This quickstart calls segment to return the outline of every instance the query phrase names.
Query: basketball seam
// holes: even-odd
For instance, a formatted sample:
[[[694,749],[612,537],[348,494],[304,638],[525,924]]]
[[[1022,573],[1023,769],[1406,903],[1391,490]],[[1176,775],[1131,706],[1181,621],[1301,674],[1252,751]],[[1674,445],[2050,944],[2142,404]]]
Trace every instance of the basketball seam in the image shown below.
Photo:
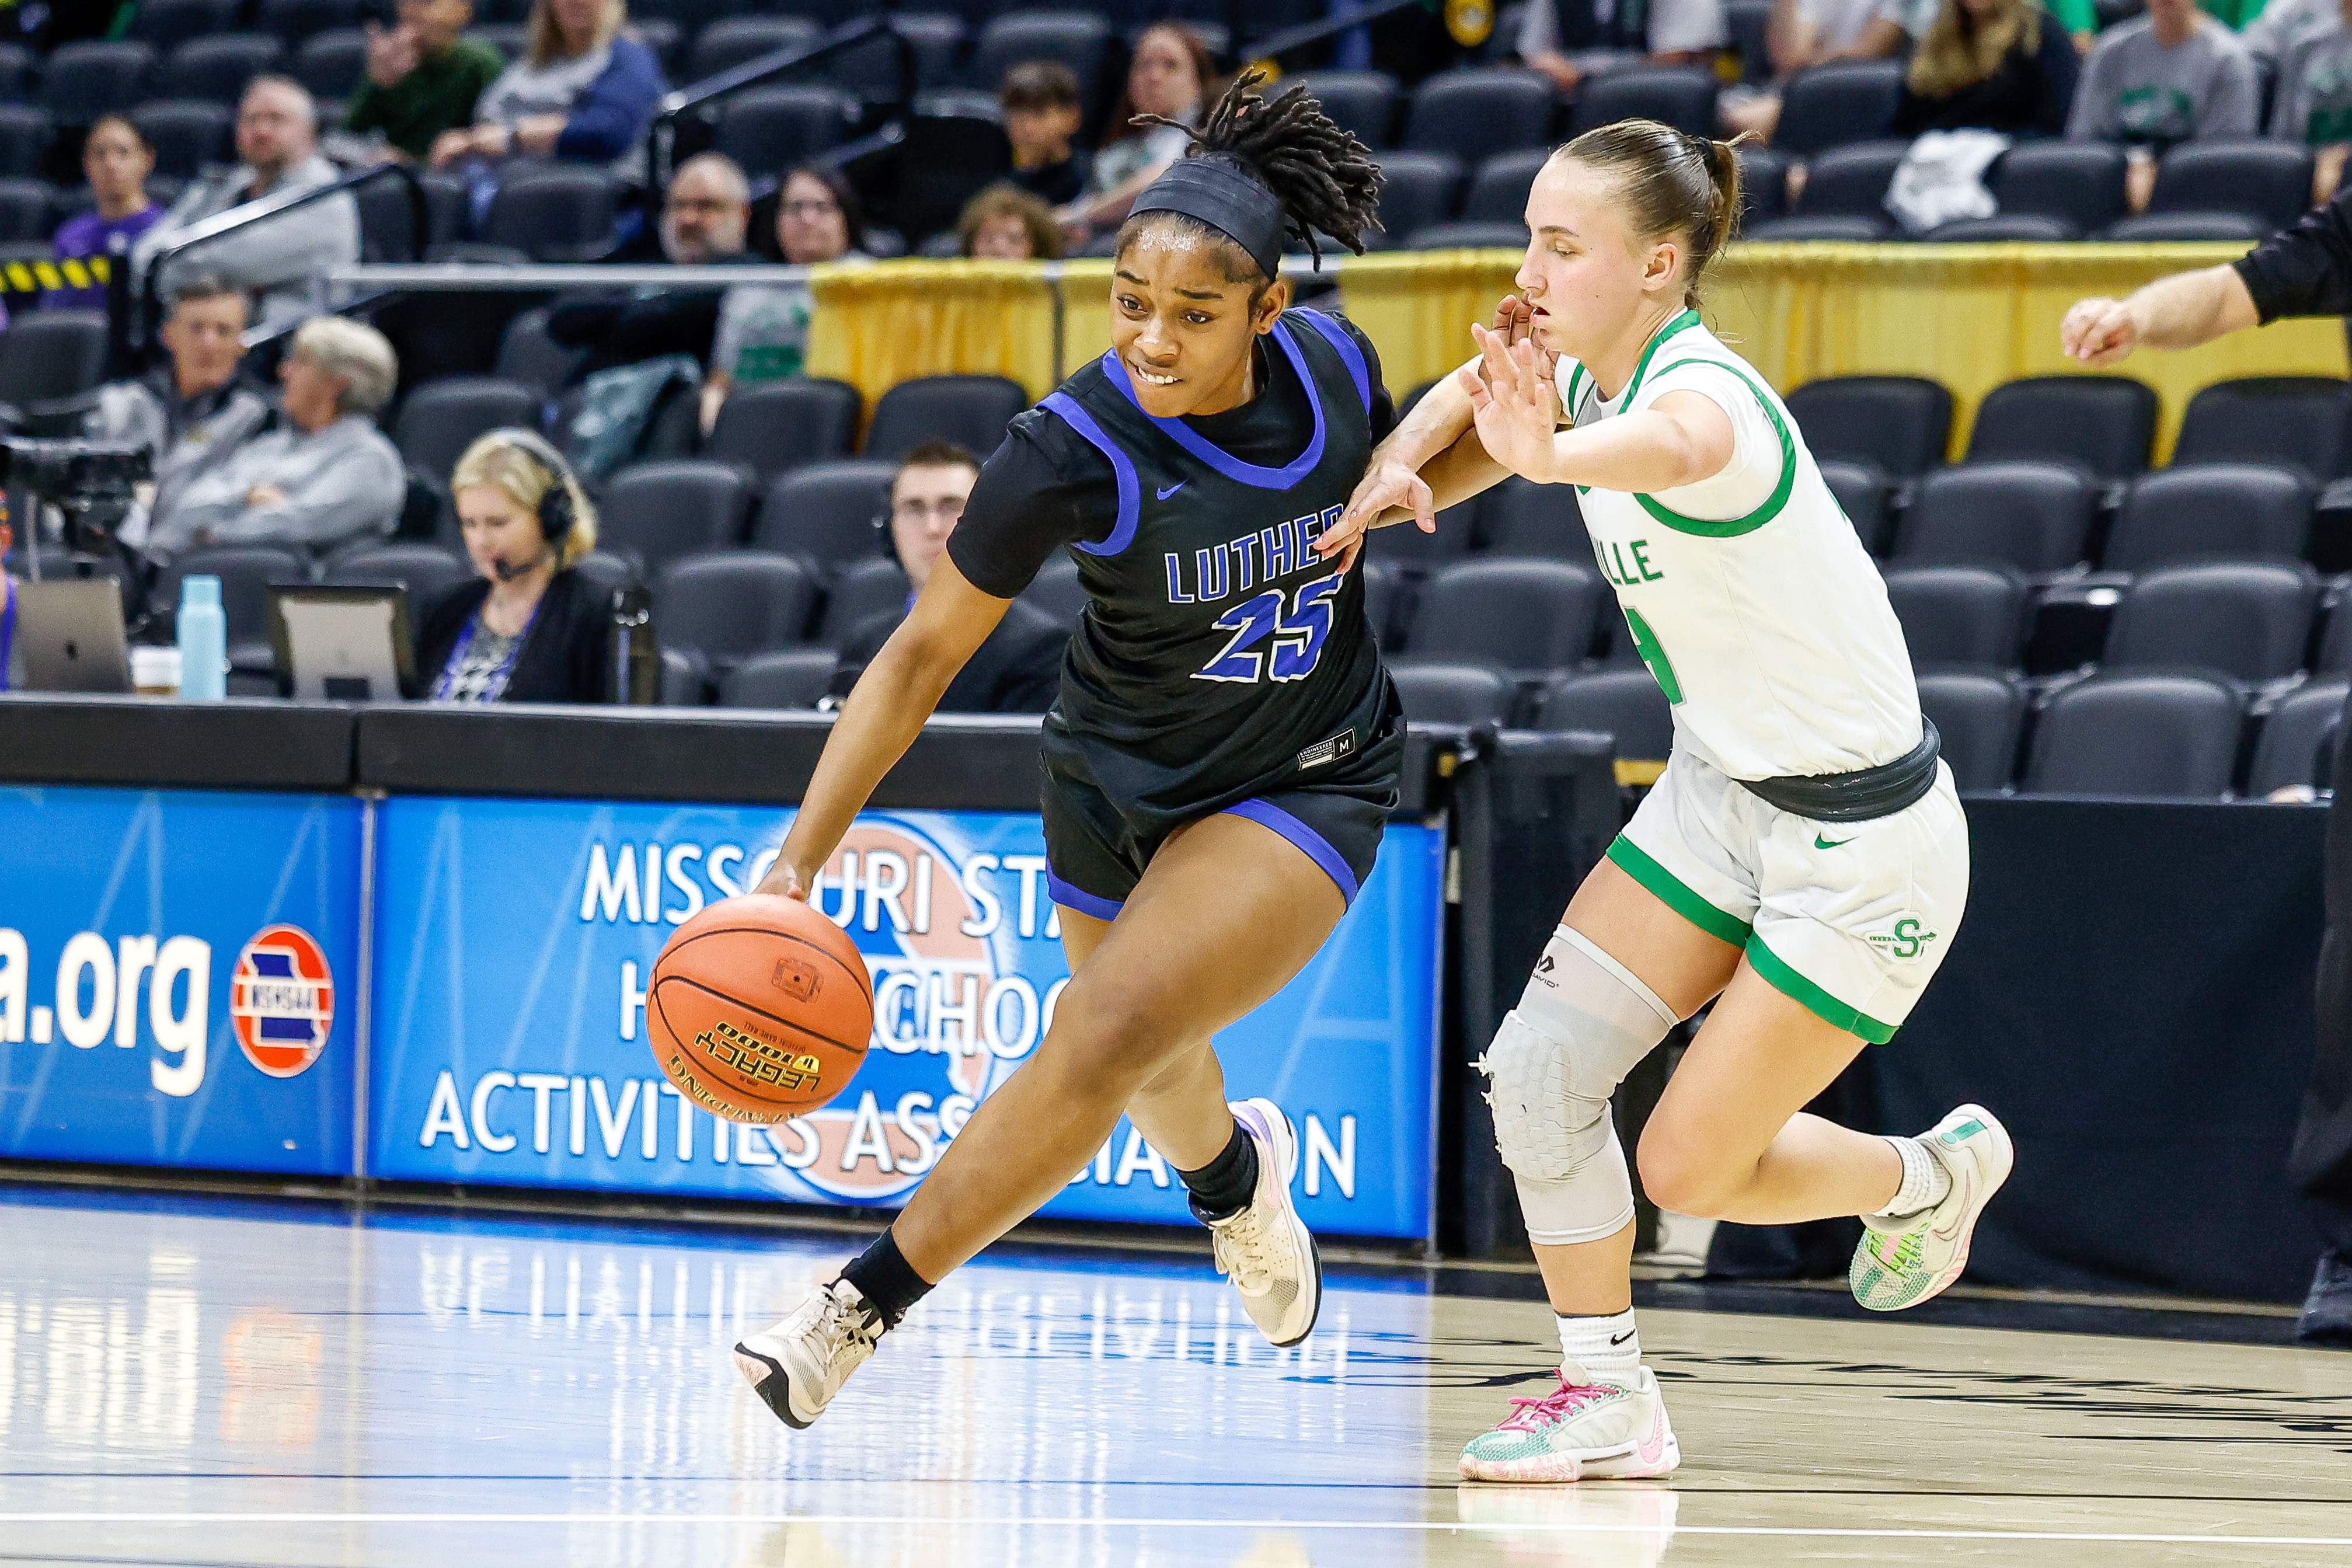
[[[843,963],[838,954],[822,944],[787,931],[770,926],[753,926],[716,928],[701,931],[677,942],[661,956],[666,959],[673,952],[680,952],[697,942],[721,935],[748,934],[771,937],[802,945],[831,961],[834,966],[854,978],[871,1008],[874,1003],[871,978],[862,963],[855,967]]]

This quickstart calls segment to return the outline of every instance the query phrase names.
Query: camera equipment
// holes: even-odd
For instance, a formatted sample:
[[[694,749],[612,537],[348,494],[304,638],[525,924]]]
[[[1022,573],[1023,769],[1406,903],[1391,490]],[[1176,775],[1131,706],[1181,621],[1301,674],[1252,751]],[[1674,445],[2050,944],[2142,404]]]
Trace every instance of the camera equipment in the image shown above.
[[[0,443],[0,489],[23,489],[36,500],[35,519],[37,523],[40,506],[55,506],[64,518],[66,545],[76,556],[109,556],[121,550],[117,532],[134,502],[136,487],[152,477],[152,459],[145,447],[124,443],[13,437]],[[26,540],[28,549],[37,548],[37,540]]]

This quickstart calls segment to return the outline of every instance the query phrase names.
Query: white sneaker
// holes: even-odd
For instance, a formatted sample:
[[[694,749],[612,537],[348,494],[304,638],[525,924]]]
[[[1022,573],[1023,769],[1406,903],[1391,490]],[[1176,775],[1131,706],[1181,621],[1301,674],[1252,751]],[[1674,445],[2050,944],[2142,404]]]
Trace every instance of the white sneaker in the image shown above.
[[[795,1429],[810,1427],[854,1371],[871,1356],[884,1327],[880,1314],[846,1279],[817,1287],[791,1316],[735,1345],[734,1360],[748,1384],[778,1417]]]
[[[1982,1107],[1965,1103],[1919,1139],[1949,1173],[1952,1188],[1941,1203],[1909,1216],[1864,1215],[1864,1233],[1853,1256],[1848,1279],[1853,1298],[1866,1309],[1878,1311],[1901,1310],[1933,1298],[1960,1278],[1967,1265],[1973,1228],[1983,1208],[2009,1176],[2014,1163],[2013,1143],[2001,1124]]]
[[[1288,1187],[1297,1160],[1295,1132],[1285,1113],[1269,1100],[1255,1099],[1230,1106],[1238,1123],[1257,1147],[1258,1175],[1251,1204],[1229,1218],[1209,1222],[1217,1270],[1231,1277],[1255,1325],[1278,1348],[1297,1344],[1311,1331],[1320,1307],[1320,1260],[1313,1236],[1295,1212]]]
[[[1591,1378],[1572,1360],[1559,1367],[1559,1387],[1538,1398],[1512,1398],[1512,1415],[1465,1446],[1459,1461],[1460,1475],[1472,1481],[1564,1482],[1595,1479],[1634,1479],[1664,1476],[1679,1466],[1679,1452],[1654,1373],[1646,1366],[1638,1368],[1632,1385]]]

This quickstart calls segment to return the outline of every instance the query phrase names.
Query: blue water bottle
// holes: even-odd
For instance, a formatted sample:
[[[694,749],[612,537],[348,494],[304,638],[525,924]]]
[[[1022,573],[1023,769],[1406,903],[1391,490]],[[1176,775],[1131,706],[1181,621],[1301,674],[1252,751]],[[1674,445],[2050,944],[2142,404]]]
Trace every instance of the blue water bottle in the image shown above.
[[[182,671],[180,696],[186,700],[218,700],[226,697],[226,621],[221,601],[221,582],[216,576],[192,575],[184,579],[176,624]]]

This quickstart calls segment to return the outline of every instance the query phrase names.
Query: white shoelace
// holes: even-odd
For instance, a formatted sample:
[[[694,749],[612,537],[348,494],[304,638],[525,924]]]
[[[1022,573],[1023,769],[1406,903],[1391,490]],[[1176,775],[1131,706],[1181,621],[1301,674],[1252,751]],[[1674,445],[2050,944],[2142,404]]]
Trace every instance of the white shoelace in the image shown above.
[[[1255,1204],[1229,1220],[1213,1227],[1213,1249],[1219,1271],[1230,1275],[1237,1287],[1246,1294],[1258,1294],[1266,1289],[1273,1268],[1271,1227]]]
[[[819,1321],[812,1326],[824,1343],[824,1360],[829,1376],[856,1348],[871,1352],[879,1336],[866,1331],[862,1312],[856,1310],[829,1285],[811,1305]]]

